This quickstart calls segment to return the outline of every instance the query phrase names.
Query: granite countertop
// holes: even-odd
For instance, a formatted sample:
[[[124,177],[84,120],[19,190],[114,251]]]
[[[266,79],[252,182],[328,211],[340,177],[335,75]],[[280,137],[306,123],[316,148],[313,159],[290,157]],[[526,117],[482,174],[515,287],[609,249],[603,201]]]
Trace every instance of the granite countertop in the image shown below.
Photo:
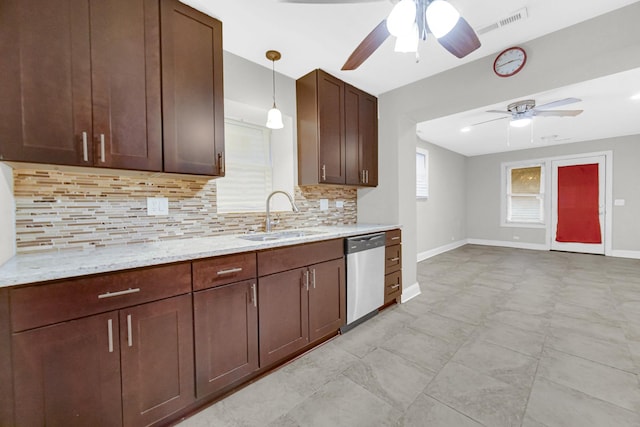
[[[356,225],[311,227],[303,230],[317,233],[299,237],[295,237],[266,241],[253,241],[242,239],[242,235],[230,235],[127,245],[74,251],[75,250],[28,254],[18,254],[0,266],[0,288],[12,286],[121,270],[237,253],[332,239],[384,231],[400,228],[400,225],[370,224],[354,224]]]

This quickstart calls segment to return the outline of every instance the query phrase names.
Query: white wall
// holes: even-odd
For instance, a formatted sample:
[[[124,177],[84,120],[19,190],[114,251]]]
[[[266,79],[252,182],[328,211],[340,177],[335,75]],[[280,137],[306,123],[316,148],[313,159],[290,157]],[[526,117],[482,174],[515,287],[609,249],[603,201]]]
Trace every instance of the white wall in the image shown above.
[[[640,67],[640,32],[636,26],[640,17],[640,1],[613,12],[522,44],[528,53],[527,67],[517,75],[507,79],[497,78],[492,71],[494,54],[383,94],[379,95],[379,134],[381,185],[375,189],[359,191],[358,216],[359,221],[400,222],[403,227],[403,289],[416,284],[417,230],[415,192],[415,123],[527,95]]]
[[[15,203],[13,195],[13,178],[12,169],[8,166],[0,162],[0,266],[15,254],[16,247],[15,238]]]
[[[468,238],[473,239],[513,242],[516,235],[519,243],[546,244],[545,229],[537,229],[500,226],[500,177],[501,163],[514,161],[545,158],[593,152],[613,151],[613,199],[625,199],[625,206],[614,206],[612,214],[612,250],[617,251],[640,251],[640,175],[640,169],[637,164],[640,159],[640,135],[630,136],[569,144],[474,157],[468,158],[468,173],[466,182],[468,211],[467,218]]]
[[[467,157],[429,143],[419,140],[416,145],[429,151],[429,199],[418,199],[416,208],[417,216],[417,246],[418,260],[431,255],[430,251],[439,248],[446,248],[465,240],[467,236],[467,184],[466,175]]]

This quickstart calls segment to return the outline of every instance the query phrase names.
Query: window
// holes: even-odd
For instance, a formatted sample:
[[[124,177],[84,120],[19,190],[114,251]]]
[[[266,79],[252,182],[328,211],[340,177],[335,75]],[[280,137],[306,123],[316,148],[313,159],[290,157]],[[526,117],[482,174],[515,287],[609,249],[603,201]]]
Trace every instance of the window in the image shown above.
[[[427,149],[418,148],[416,150],[416,198],[421,199],[426,199],[429,195],[428,168],[429,158]]]
[[[519,166],[505,166],[506,178],[506,223],[523,223],[544,224],[544,169],[542,164]]]
[[[237,121],[230,119],[225,119],[225,163],[226,169],[224,178],[216,180],[217,188],[218,212],[231,212],[264,211],[266,198],[272,190],[272,172],[270,130],[264,127]]]

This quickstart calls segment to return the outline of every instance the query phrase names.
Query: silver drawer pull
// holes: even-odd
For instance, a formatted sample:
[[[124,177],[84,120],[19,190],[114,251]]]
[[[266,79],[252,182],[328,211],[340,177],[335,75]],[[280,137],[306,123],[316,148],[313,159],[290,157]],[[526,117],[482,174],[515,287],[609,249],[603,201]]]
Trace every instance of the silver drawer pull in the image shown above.
[[[395,289],[400,287],[400,285],[399,284],[391,286],[391,289]]]
[[[393,257],[395,258],[390,258],[389,261],[394,262],[398,261],[401,259],[398,257]]]
[[[394,236],[396,237],[392,237],[391,240],[399,240],[400,238],[400,236]]]
[[[98,295],[98,299],[110,298],[113,297],[130,294],[140,292],[140,288],[131,288],[129,289],[120,291],[112,292],[107,292],[103,294]]]
[[[242,271],[244,269],[240,267],[236,267],[238,268],[233,268],[225,270],[221,270],[217,272],[217,275],[223,275],[237,273]]]

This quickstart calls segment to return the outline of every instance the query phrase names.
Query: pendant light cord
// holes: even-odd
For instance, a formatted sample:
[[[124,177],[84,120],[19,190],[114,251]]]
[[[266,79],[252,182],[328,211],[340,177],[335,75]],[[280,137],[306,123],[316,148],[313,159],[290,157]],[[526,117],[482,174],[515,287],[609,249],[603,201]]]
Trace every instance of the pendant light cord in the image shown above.
[[[273,97],[273,108],[276,108],[275,95],[275,60],[272,60],[272,79]]]

